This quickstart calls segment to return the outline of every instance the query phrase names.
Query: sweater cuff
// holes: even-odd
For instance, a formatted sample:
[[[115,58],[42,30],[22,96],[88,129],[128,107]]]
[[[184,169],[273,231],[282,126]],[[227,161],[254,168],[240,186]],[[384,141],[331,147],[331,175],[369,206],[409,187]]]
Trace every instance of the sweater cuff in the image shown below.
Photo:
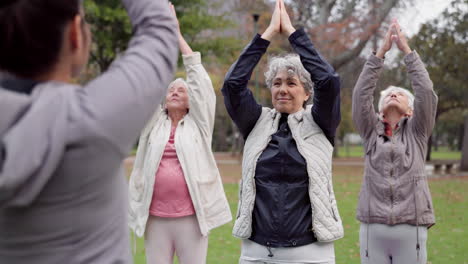
[[[291,42],[296,42],[294,41],[301,37],[306,36],[306,34],[303,28],[302,27],[298,29],[289,36],[288,39]]]
[[[266,49],[270,45],[270,41],[267,40],[262,38],[260,34],[256,34],[256,35],[252,41],[252,45],[254,45],[258,47],[264,48]]]
[[[419,60],[420,60],[419,55],[416,51],[413,50],[412,52],[404,56],[404,61],[406,65],[409,65]]]
[[[201,64],[201,53],[199,52],[193,52],[193,53],[186,55],[182,55],[184,65],[187,66],[192,65]]]
[[[378,57],[374,54],[371,54],[368,58],[367,62],[371,63],[376,66],[382,66],[384,63],[384,59]]]

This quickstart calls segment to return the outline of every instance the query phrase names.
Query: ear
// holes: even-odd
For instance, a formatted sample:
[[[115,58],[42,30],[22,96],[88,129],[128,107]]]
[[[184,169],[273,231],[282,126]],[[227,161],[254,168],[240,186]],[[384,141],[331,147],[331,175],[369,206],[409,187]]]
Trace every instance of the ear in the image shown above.
[[[306,92],[306,96],[304,101],[307,102],[309,99],[311,95],[311,93],[310,92]]]
[[[74,52],[83,48],[83,36],[82,19],[80,15],[76,15],[70,24],[70,28],[68,36],[70,46],[73,52]]]
[[[406,114],[406,116],[411,117],[413,114],[413,110],[410,108],[409,108]]]

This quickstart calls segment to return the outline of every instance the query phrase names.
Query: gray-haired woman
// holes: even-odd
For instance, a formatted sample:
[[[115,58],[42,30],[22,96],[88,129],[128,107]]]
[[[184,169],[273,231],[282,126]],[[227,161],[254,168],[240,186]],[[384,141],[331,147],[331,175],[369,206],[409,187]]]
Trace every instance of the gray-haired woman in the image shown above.
[[[340,85],[338,76],[330,65],[320,56],[303,30],[295,30],[292,26],[282,0],[277,0],[271,23],[263,35],[257,35],[245,49],[227,74],[222,91],[225,98],[225,105],[231,117],[246,140],[244,152],[237,219],[234,226],[233,235],[242,239],[242,248],[240,263],[335,263],[333,241],[343,237],[343,230],[334,195],[331,176],[331,162],[335,131],[340,119]],[[262,107],[255,100],[247,85],[254,68],[266,50],[272,37],[281,32],[287,35],[292,46],[298,54],[273,58],[265,75],[267,84],[271,91],[274,109]],[[313,107],[305,104],[312,96],[312,88],[315,93],[313,97]]]
[[[361,255],[361,264],[403,264],[426,263],[426,251],[427,229],[435,223],[431,197],[425,171],[425,159],[428,139],[434,126],[437,101],[429,75],[417,53],[409,48],[406,39],[397,22],[394,21],[387,33],[383,45],[376,55],[371,55],[365,65],[353,92],[353,119],[356,127],[363,139],[366,153],[364,179],[360,192],[357,218],[361,223],[360,235]],[[405,55],[404,60],[408,70],[415,96],[405,89],[392,86],[382,92],[378,106],[379,114],[375,113],[373,105],[373,95],[379,74],[383,66],[385,53],[391,48],[393,41]]]
[[[141,134],[135,164],[130,178],[129,189],[130,211],[129,209],[130,226],[137,236],[144,236],[147,263],[156,264],[172,264],[176,253],[181,264],[206,264],[209,231],[230,221],[232,217],[220,176],[211,148],[212,136],[214,125],[216,97],[210,77],[201,63],[201,54],[193,51],[178,30],[179,44],[187,74],[187,81],[178,78],[169,85],[164,107],[158,107],[153,117]],[[174,17],[176,12],[171,4]]]

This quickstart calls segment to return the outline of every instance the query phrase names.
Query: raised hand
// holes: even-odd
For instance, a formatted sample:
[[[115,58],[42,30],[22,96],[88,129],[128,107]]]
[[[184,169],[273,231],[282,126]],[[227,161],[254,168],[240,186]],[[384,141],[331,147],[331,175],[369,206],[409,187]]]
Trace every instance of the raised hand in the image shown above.
[[[185,55],[192,54],[193,52],[191,48],[185,40],[181,32],[180,27],[179,21],[178,21],[174,5],[171,3],[169,3],[170,7],[170,9],[177,23],[178,34],[179,42],[179,48],[181,52],[181,53]]]
[[[284,0],[279,0],[280,2],[280,7],[281,29],[281,33],[286,35],[289,36],[296,31],[292,24],[286,8],[284,4]]]
[[[395,42],[398,48],[406,54],[412,53],[411,52],[411,50],[408,44],[406,37],[401,29],[399,24],[397,20],[395,18],[393,21],[394,28],[393,26],[392,41],[394,41]]]
[[[382,59],[383,59],[387,51],[388,52],[391,48],[393,43],[392,40],[392,35],[394,31],[394,24],[392,23],[388,29],[385,35],[383,43],[379,50],[377,51],[376,56]]]
[[[275,8],[271,19],[270,24],[262,35],[261,37],[264,39],[271,41],[273,37],[281,32],[281,18],[280,1],[282,0],[276,0]]]

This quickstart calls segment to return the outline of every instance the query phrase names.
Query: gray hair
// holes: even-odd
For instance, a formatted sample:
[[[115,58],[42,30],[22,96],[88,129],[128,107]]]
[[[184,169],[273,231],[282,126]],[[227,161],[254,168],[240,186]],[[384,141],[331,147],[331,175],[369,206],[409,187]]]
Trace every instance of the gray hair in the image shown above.
[[[288,54],[284,56],[276,56],[269,59],[268,70],[265,74],[267,88],[271,89],[274,79],[278,73],[283,70],[286,70],[289,76],[294,76],[296,75],[303,85],[306,92],[311,94],[310,98],[312,98],[314,84],[311,79],[310,73],[305,69],[298,55],[296,54]]]
[[[182,78],[177,78],[168,85],[167,91],[169,91],[175,84],[179,83],[182,84],[188,91],[188,85],[186,81]],[[162,100],[161,105],[162,109],[166,109],[166,99]],[[166,94],[167,96],[167,93]]]
[[[384,104],[384,99],[389,93],[393,91],[402,92],[407,96],[408,100],[409,109],[414,110],[414,95],[408,90],[407,89],[395,86],[389,86],[389,87],[382,91],[381,91],[379,100],[378,107],[379,112],[382,112]]]
[[[172,88],[176,83],[180,83],[187,89],[188,87],[187,82],[182,78],[178,78],[176,79],[169,84],[168,89],[168,90]]]

